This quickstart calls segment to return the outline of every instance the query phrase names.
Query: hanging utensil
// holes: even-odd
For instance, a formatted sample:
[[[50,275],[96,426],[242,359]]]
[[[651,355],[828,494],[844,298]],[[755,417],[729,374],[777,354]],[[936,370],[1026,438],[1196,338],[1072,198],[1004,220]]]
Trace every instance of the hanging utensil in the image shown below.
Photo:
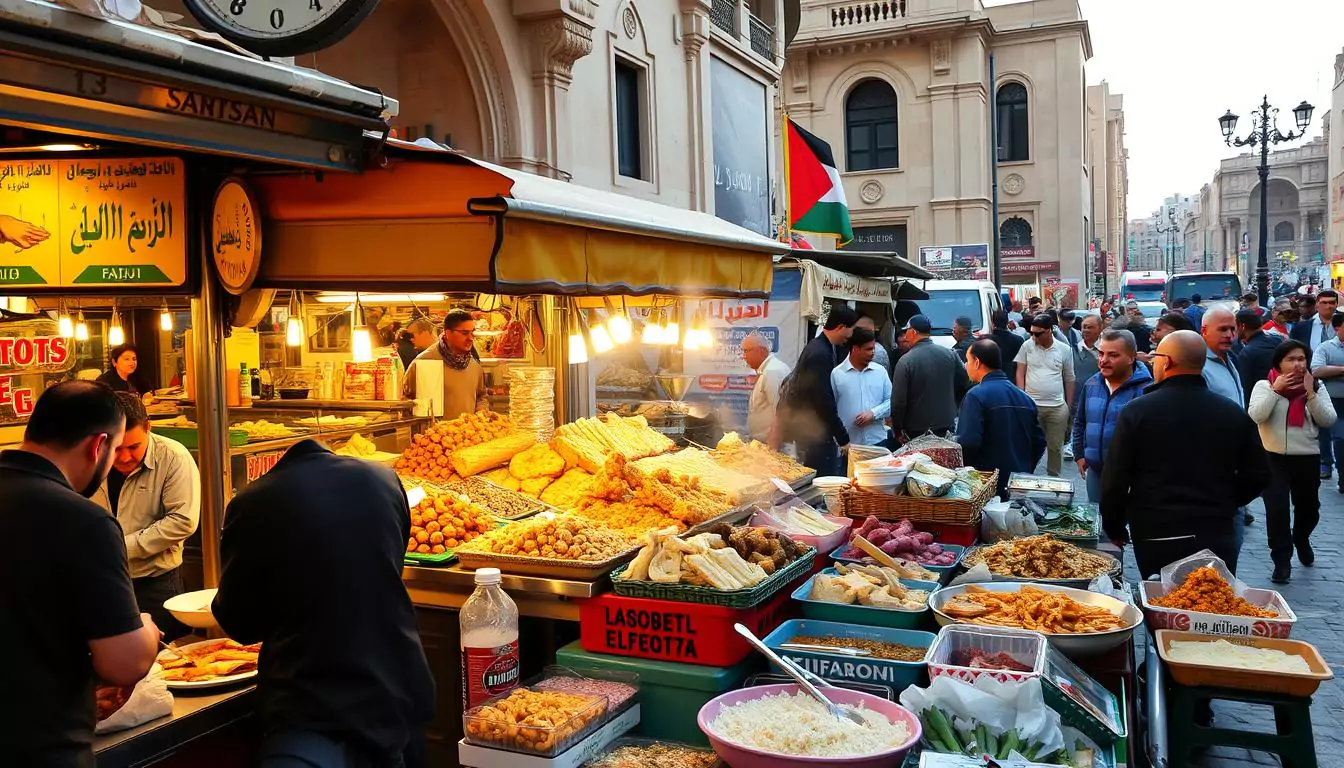
[[[835,717],[848,720],[860,726],[867,726],[866,721],[857,713],[839,706],[830,701],[805,675],[799,673],[796,668],[788,664],[743,625],[737,622],[734,626],[735,631],[798,683],[803,690],[820,703]]]
[[[528,325],[529,329],[529,342],[534,352],[540,354],[545,352],[547,344],[547,338],[545,326],[537,309],[537,304],[534,300],[530,305]]]

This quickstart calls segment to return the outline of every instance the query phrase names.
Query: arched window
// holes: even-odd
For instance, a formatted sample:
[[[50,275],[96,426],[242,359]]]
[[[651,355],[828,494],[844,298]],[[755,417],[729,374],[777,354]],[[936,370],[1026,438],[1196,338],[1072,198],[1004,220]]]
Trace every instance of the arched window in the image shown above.
[[[1000,162],[1025,161],[1029,159],[1029,139],[1028,94],[1025,86],[1017,82],[1007,82],[999,88],[996,97],[997,125],[997,157]]]
[[[1000,239],[1001,247],[1024,247],[1032,245],[1032,226],[1023,218],[1014,216],[1002,221],[1000,228]]]
[[[863,171],[898,167],[898,142],[897,101],[894,89],[883,80],[869,79],[861,82],[848,94],[845,107],[847,171]]]
[[[1286,220],[1275,225],[1273,232],[1273,240],[1276,242],[1290,242],[1294,240],[1294,225]]]

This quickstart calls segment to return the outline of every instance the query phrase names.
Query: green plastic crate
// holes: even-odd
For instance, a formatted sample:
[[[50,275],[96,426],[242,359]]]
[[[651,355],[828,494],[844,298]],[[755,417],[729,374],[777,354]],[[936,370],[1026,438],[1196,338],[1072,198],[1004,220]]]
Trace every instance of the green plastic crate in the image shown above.
[[[749,609],[761,604],[790,586],[810,572],[817,553],[815,549],[808,547],[804,553],[754,587],[727,591],[705,586],[626,580],[621,578],[630,566],[623,565],[611,574],[614,593],[627,597],[687,602],[739,609]]]
[[[706,746],[710,744],[697,725],[697,714],[703,705],[720,694],[741,687],[747,677],[765,669],[764,658],[756,654],[731,667],[717,667],[642,659],[586,652],[576,640],[556,652],[556,664],[577,670],[630,671],[640,674],[641,722],[634,733],[650,738]]]

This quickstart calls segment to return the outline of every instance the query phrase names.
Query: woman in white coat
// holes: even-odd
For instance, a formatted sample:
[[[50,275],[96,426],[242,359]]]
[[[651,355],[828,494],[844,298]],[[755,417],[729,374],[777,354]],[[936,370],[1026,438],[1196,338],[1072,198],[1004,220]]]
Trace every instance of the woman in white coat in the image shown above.
[[[1273,353],[1268,379],[1257,382],[1252,392],[1248,408],[1249,415],[1258,425],[1263,445],[1269,457],[1272,470],[1271,484],[1263,494],[1269,547],[1274,565],[1272,581],[1278,584],[1288,583],[1291,577],[1291,560],[1295,548],[1302,566],[1314,565],[1314,553],[1310,545],[1310,535],[1319,521],[1319,460],[1318,433],[1334,424],[1337,418],[1330,397],[1318,395],[1320,384],[1308,370],[1309,350],[1301,341],[1289,340],[1279,345]]]

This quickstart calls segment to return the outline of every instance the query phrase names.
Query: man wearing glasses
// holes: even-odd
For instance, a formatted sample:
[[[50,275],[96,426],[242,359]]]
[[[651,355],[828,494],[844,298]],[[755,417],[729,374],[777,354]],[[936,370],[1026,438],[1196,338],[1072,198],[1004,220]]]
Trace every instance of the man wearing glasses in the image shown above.
[[[409,399],[419,399],[427,403],[426,413],[444,419],[453,419],[469,413],[490,410],[482,365],[474,357],[474,337],[476,324],[470,313],[460,309],[454,309],[445,317],[443,333],[436,342],[419,354],[408,369],[403,387],[403,396]]]
[[[1059,343],[1053,332],[1053,322],[1049,315],[1041,314],[1032,319],[1029,331],[1032,340],[1022,346],[1016,357],[1016,382],[1036,403],[1039,422],[1045,434],[1047,445],[1047,474],[1058,478],[1062,469],[1064,443],[1068,435],[1075,385],[1074,358],[1072,349],[1063,343]]]

